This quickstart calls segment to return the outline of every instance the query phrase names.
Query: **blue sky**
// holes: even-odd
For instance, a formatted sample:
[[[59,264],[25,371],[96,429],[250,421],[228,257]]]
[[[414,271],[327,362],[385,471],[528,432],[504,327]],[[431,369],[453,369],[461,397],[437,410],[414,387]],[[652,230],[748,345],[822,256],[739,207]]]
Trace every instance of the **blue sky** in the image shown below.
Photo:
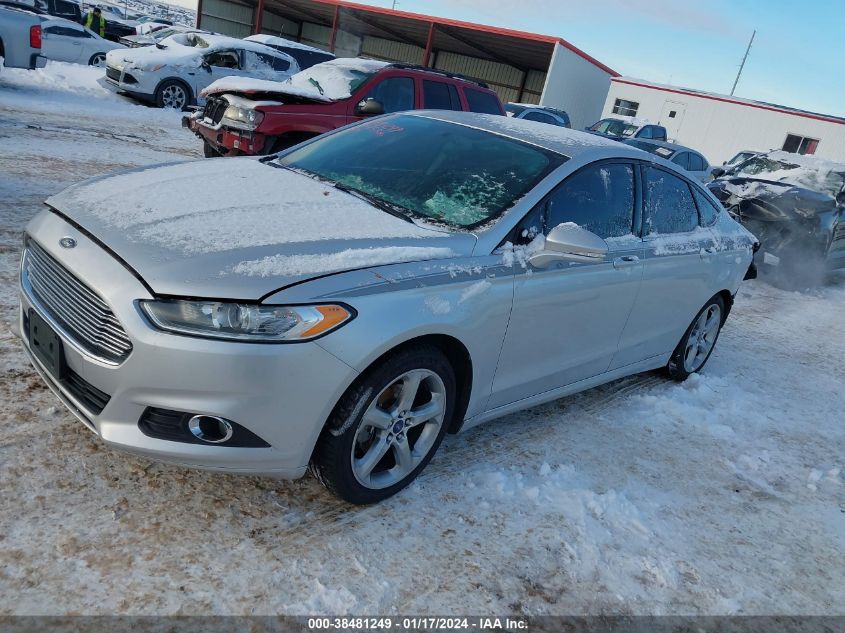
[[[754,28],[758,32],[735,95],[845,117],[845,0],[709,0],[694,2],[675,0],[398,0],[396,8],[404,10],[553,35],[564,38],[622,74],[657,82],[729,94],[746,45]],[[393,0],[357,0],[367,4],[390,7]]]

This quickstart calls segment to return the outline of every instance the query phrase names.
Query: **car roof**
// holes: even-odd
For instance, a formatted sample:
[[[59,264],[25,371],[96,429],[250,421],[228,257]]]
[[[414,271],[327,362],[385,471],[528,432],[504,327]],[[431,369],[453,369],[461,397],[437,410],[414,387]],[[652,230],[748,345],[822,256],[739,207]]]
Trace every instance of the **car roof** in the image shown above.
[[[243,38],[247,41],[251,41],[269,45],[281,46],[293,49],[302,50],[334,57],[333,53],[308,45],[281,37],[264,34],[256,34]]]
[[[629,138],[622,141],[626,143],[633,141],[645,143],[656,146],[670,149],[676,152],[685,151],[693,152],[699,155],[703,155],[699,151],[689,147],[674,143],[652,139],[638,138]]]
[[[571,158],[589,154],[592,159],[616,157],[642,158],[643,155],[654,158],[648,153],[601,136],[549,124],[499,115],[443,110],[414,110],[399,114],[418,116],[451,122],[498,134],[531,144]]]
[[[221,48],[240,48],[251,51],[279,56],[288,56],[286,53],[257,42],[212,33],[193,31],[187,31],[174,34],[165,39],[185,49],[200,52],[206,51],[211,52],[216,49]],[[208,48],[192,46],[180,42],[179,38],[196,35],[209,44]]]

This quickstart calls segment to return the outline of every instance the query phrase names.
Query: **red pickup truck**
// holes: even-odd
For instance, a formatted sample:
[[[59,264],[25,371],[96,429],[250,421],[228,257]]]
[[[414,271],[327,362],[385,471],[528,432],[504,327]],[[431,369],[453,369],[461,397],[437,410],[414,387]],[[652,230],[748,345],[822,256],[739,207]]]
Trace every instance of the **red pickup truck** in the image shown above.
[[[484,84],[444,71],[412,65],[361,59],[340,58],[312,66],[283,82],[276,82],[240,77],[226,77],[212,84],[201,93],[206,99],[204,107],[183,119],[183,125],[196,133],[204,142],[204,152],[207,157],[268,154],[276,152],[315,136],[369,116],[414,109],[435,109],[458,110],[504,115],[505,110],[497,95]]]

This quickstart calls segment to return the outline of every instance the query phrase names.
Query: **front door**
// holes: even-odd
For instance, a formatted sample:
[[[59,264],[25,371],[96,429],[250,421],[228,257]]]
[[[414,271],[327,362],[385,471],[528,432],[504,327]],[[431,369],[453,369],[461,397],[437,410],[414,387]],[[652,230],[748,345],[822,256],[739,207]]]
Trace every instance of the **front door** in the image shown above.
[[[666,100],[663,106],[659,123],[666,128],[667,134],[667,140],[675,143],[679,135],[686,109],[686,105],[682,103]]]
[[[514,257],[516,275],[513,308],[495,378],[488,408],[495,408],[606,372],[618,348],[618,342],[638,292],[642,271],[642,240],[633,234],[638,207],[633,166],[622,161],[588,165],[566,179],[524,222],[519,231],[530,237],[532,229],[547,232],[561,223],[573,222],[605,239],[609,248],[607,256],[598,262],[559,262],[545,268],[534,268],[521,257]]]

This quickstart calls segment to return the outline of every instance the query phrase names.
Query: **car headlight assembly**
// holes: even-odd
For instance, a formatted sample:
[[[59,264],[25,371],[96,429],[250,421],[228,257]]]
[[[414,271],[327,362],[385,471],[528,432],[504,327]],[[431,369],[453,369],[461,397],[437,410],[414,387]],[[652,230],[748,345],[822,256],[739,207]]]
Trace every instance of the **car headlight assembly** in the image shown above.
[[[233,105],[229,105],[224,112],[223,121],[233,127],[249,130],[255,130],[260,124],[264,118],[264,114],[256,110],[247,108],[243,108]]]
[[[286,343],[313,340],[340,327],[354,318],[355,314],[351,308],[336,304],[324,304],[301,306],[278,306],[215,301],[187,300],[141,300],[138,305],[156,328],[170,332],[193,336],[245,342],[272,343]]]

